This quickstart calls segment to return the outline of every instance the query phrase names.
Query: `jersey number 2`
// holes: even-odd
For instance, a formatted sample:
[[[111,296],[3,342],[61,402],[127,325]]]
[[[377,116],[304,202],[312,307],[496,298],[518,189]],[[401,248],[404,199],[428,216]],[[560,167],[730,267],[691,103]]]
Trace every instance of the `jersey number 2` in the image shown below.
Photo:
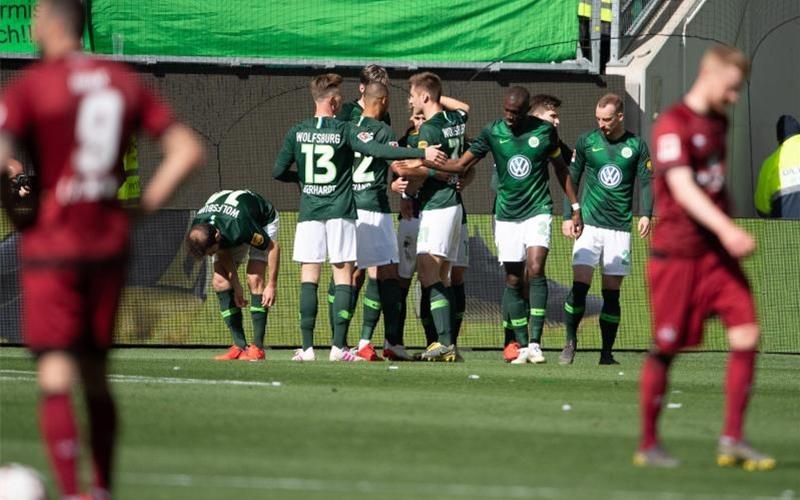
[[[367,183],[375,182],[375,172],[369,170],[374,158],[370,156],[363,156],[360,152],[355,152],[354,157],[357,162],[358,160],[358,166],[353,173],[353,182],[358,184]]]

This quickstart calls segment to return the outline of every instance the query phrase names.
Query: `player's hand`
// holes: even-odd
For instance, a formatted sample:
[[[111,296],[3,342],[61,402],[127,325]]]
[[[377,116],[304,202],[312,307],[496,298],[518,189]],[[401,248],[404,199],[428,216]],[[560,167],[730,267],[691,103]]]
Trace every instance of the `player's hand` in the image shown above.
[[[436,166],[440,167],[444,165],[448,159],[447,155],[439,149],[441,145],[428,146],[430,147],[425,148],[425,161],[432,163]]]
[[[409,199],[401,199],[400,204],[400,214],[403,219],[409,220],[413,218],[413,212],[414,214],[413,205],[414,205],[413,200]]]
[[[234,297],[234,302],[236,307],[241,308],[247,306],[247,301],[245,300],[243,290],[241,285],[237,283],[233,283]]]
[[[638,231],[641,238],[645,238],[650,234],[651,228],[651,222],[649,217],[644,216],[639,219],[638,226]]]
[[[565,219],[562,223],[562,233],[565,237],[569,238],[573,238],[573,223],[572,219]]]
[[[400,194],[404,194],[409,184],[408,178],[403,177],[399,177],[391,183],[391,190],[396,193]]]
[[[460,176],[455,176],[457,177],[456,184],[456,189],[458,192],[462,192],[465,187],[466,189],[466,184],[462,176],[458,175]]]
[[[572,230],[572,234],[575,239],[579,238],[582,233],[583,229],[583,223],[580,209],[573,211],[572,218],[572,222],[573,226]]]
[[[261,303],[262,307],[270,308],[274,305],[276,298],[276,286],[273,284],[268,284],[265,289],[262,295],[262,299]]]
[[[734,224],[719,233],[720,241],[727,252],[732,256],[736,258],[741,258],[750,255],[755,251],[756,245],[755,241],[751,235],[747,232]]]

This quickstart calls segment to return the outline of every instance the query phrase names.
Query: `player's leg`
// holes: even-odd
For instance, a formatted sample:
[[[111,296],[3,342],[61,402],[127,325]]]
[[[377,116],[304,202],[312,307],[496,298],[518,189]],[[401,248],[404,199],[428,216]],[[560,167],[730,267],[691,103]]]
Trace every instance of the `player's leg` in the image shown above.
[[[62,497],[77,496],[79,492],[77,465],[79,444],[77,427],[70,395],[77,373],[77,365],[73,357],[65,351],[48,351],[40,354],[37,361],[38,387],[40,392],[38,410],[40,431],[44,440],[52,470]]]
[[[726,327],[730,350],[725,382],[725,392],[726,400],[724,422],[718,450],[717,461],[720,466],[731,466],[740,465],[749,471],[774,469],[776,462],[773,458],[754,449],[744,438],[744,418],[753,389],[756,356],[760,335],[760,330],[756,319],[754,302],[746,279],[737,263],[729,262],[712,271],[715,294],[714,307]]]
[[[314,337],[314,331],[318,309],[317,291],[321,272],[321,263],[325,261],[327,244],[325,221],[304,221],[297,224],[295,235],[293,253],[293,260],[301,264],[299,305],[300,311],[300,326],[302,341],[302,348],[297,351],[292,359],[296,361],[312,361],[316,359],[313,349]]]
[[[90,329],[92,333],[92,340],[87,348],[79,350],[78,361],[85,395],[89,425],[90,439],[94,468],[94,498],[111,498],[108,493],[111,489],[113,454],[115,446],[117,423],[117,415],[115,405],[107,381],[107,353],[112,341],[117,311],[126,276],[126,266],[122,263],[111,263],[92,270],[85,293],[90,313]]]
[[[703,304],[699,304],[696,292],[696,267],[694,262],[688,260],[651,258],[647,267],[647,272],[654,327],[654,346],[648,354],[643,364],[640,379],[640,440],[633,462],[639,466],[674,467],[679,463],[667,453],[661,445],[658,435],[658,422],[667,388],[669,370],[673,359],[679,350],[698,341],[701,337],[703,317]]]
[[[559,364],[569,364],[573,363],[577,342],[577,334],[580,323],[584,315],[586,298],[591,285],[594,269],[598,265],[602,252],[602,247],[597,237],[597,227],[586,225],[582,234],[574,243],[572,256],[573,272],[573,284],[564,304],[565,316],[565,346],[559,358]]]
[[[548,214],[542,214],[528,219],[523,223],[526,252],[526,274],[529,281],[530,328],[529,353],[529,360],[534,363],[544,363],[545,359],[540,346],[545,320],[548,296],[548,286],[545,274],[545,266],[550,244],[552,220],[552,216]]]
[[[452,291],[452,297],[454,305],[453,310],[452,324],[454,344],[457,344],[465,312],[466,305],[465,282],[465,275],[469,265],[469,233],[467,224],[462,224],[460,228],[459,245],[458,251],[456,259],[453,263],[450,275],[450,287]]]
[[[405,296],[400,284],[397,264],[389,264],[377,268],[384,323],[385,334],[384,349],[384,356],[391,360],[404,361],[412,361],[414,357],[405,350],[402,332],[401,319],[401,314],[405,314]]]
[[[528,345],[529,341],[528,326],[529,307],[525,298],[525,266],[526,252],[524,236],[524,222],[506,221],[495,221],[495,237],[498,259],[503,265],[505,272],[505,286],[501,301],[501,307],[504,327],[511,330],[514,337],[504,348],[504,357],[507,361],[517,364],[527,363],[529,356]]]
[[[359,350],[364,347],[371,344],[375,329],[380,318],[381,308],[381,300],[377,266],[372,266],[368,268],[366,273],[361,272],[362,277],[361,282],[365,281],[363,277],[366,274],[366,286],[362,300],[363,308],[363,319],[359,344]],[[359,291],[356,291],[356,297]]]
[[[257,361],[265,359],[264,342],[266,331],[268,308],[262,303],[265,286],[265,278],[267,267],[267,252],[251,247],[250,256],[246,269],[246,277],[250,293],[250,312],[253,329],[253,343],[247,347],[247,351],[238,359],[248,361]]]
[[[356,248],[357,242],[355,221],[347,219],[332,219],[325,222],[326,230],[326,243],[334,281],[335,285],[333,306],[334,310],[334,328],[331,352],[329,357],[331,361],[356,361],[360,359],[345,348],[349,326],[352,318],[351,308],[353,292],[352,279],[357,255]]]
[[[430,294],[430,311],[437,334],[437,342],[433,343],[423,355],[421,359],[440,361],[455,361],[455,349],[452,336],[452,302],[449,287],[450,265],[457,257],[460,234],[462,207],[458,206],[425,211],[421,212],[420,228],[418,240],[418,260],[417,265],[418,275],[423,291]]]
[[[212,288],[216,294],[218,299],[221,315],[233,338],[233,344],[226,353],[214,357],[220,361],[237,359],[246,351],[247,345],[243,325],[243,319],[241,309],[236,303],[234,285],[227,279],[228,273],[222,263],[221,258],[226,258],[218,253],[212,259],[213,265]],[[220,253],[229,251],[238,273],[238,267],[247,251],[247,245],[242,245],[230,250],[221,250]]]
[[[630,274],[631,266],[631,236],[630,232],[605,229],[600,229],[603,250],[602,285],[603,304],[599,320],[602,338],[602,347],[600,359],[600,364],[607,365],[619,364],[613,358],[612,352],[621,320],[620,290],[624,277]]]
[[[602,291],[603,303],[599,320],[602,344],[599,364],[604,365],[614,365],[619,364],[614,358],[612,353],[617,334],[619,327],[621,315],[620,296],[620,289],[624,276],[618,275],[608,275],[604,274],[602,277]]]

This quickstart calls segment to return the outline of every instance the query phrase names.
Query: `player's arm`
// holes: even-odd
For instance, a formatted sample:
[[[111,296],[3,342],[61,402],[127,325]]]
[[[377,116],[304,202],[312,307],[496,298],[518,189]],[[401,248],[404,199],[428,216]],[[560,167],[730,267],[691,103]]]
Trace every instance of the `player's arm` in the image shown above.
[[[198,137],[191,129],[181,123],[174,123],[165,130],[160,139],[160,143],[163,154],[163,160],[142,194],[140,204],[144,213],[151,213],[163,207],[169,200],[181,184],[190,174],[194,170],[204,162],[205,153]]]
[[[401,148],[372,139],[372,137],[360,139],[357,126],[350,126],[349,141],[352,149],[364,155],[385,160],[422,159],[433,164],[443,164],[447,158],[445,154],[439,150],[438,146],[429,146],[423,149],[413,148]]]
[[[223,272],[223,276],[231,285],[234,292],[234,300],[236,307],[244,307],[247,303],[244,297],[243,288],[240,281],[232,253],[230,249],[219,249],[216,255],[219,264]]]
[[[569,168],[562,158],[557,135],[555,128],[553,127],[551,133],[551,139],[550,143],[553,144],[553,150],[549,152],[550,163],[554,166],[555,175],[560,186],[565,193],[571,205],[577,205],[578,201],[576,191],[570,175]],[[583,228],[583,223],[580,208],[573,210],[571,215],[572,227],[572,237],[577,238],[581,235]]]
[[[296,183],[300,182],[298,172],[290,170],[295,161],[294,153],[296,144],[296,137],[295,128],[293,127],[288,132],[286,136],[282,147],[279,153],[274,166],[272,174],[273,178],[281,182]]]
[[[665,174],[668,187],[673,197],[691,218],[717,236],[725,249],[732,256],[738,258],[744,257],[752,253],[755,249],[755,242],[751,235],[736,225],[731,218],[716,206],[701,188],[697,185],[692,168],[688,166],[676,166],[668,169]]]
[[[637,229],[641,238],[647,237],[650,233],[653,208],[652,175],[652,164],[649,152],[646,143],[642,140],[637,170],[637,174],[640,190],[640,203],[642,215],[639,220]]]
[[[267,260],[268,270],[268,277],[264,292],[262,296],[262,307],[271,307],[275,304],[276,297],[278,278],[280,263],[280,247],[277,241],[271,239],[267,248],[268,252]]]
[[[469,168],[465,173],[459,176],[456,187],[458,191],[462,191],[468,187],[474,180],[476,176],[476,168]]]
[[[586,161],[584,151],[584,142],[582,137],[578,139],[569,164],[569,171],[571,183],[576,196],[579,192],[580,181],[585,170]],[[563,214],[564,219],[562,223],[562,234],[569,238],[573,238],[574,226],[572,219],[572,204],[566,195],[563,200]],[[563,151],[561,151],[561,156],[563,160]]]
[[[441,96],[439,101],[443,108],[448,111],[452,111],[461,110],[465,112],[465,113],[469,113],[470,109],[470,105],[464,102],[452,97],[448,96]]]

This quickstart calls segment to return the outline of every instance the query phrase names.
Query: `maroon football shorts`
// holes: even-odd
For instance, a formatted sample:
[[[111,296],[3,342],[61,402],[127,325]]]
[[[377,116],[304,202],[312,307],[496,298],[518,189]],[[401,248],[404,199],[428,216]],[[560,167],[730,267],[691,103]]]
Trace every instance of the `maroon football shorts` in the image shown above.
[[[696,258],[673,258],[652,256],[648,262],[647,273],[652,310],[655,346],[663,353],[674,353],[682,348],[699,345],[703,340],[703,328],[705,320],[713,315],[718,315],[726,328],[757,323],[754,303],[747,280],[736,260],[715,252],[711,252]]]
[[[37,353],[53,350],[86,351],[106,351],[111,347],[116,313],[126,275],[126,267],[124,259],[110,261],[74,264],[46,263],[24,264],[21,271],[21,279],[23,303],[23,329],[25,342],[31,351]]]

